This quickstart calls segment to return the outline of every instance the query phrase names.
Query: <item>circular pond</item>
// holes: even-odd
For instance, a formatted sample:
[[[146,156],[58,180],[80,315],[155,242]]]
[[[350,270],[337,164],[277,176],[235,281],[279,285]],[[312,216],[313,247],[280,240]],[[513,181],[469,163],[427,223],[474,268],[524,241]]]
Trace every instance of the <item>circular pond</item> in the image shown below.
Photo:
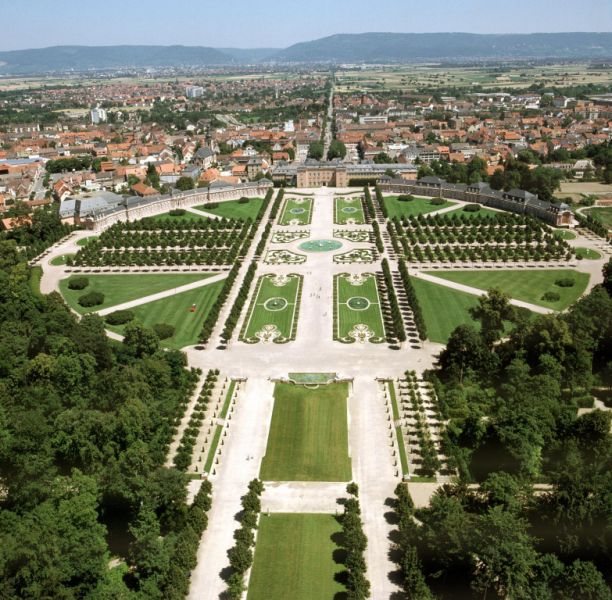
[[[267,300],[264,304],[264,308],[269,311],[278,311],[282,310],[287,307],[288,303],[286,299],[279,297],[275,297]]]
[[[309,240],[300,244],[298,249],[308,252],[327,252],[335,250],[342,248],[342,243],[338,241],[334,240]]]
[[[358,310],[360,311],[365,310],[370,307],[370,302],[367,298],[354,296],[350,298],[347,302],[348,307],[354,310]]]

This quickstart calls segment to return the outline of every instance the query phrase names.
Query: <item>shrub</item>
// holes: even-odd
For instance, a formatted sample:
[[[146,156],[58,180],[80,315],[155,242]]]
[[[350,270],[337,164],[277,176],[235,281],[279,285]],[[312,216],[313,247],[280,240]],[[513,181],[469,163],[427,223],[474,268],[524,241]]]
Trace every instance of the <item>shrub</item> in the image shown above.
[[[169,215],[172,216],[182,216],[187,212],[183,209],[173,209],[169,211]]]
[[[238,201],[239,204],[244,204],[249,203],[249,201],[250,199],[246,197],[240,197]]]
[[[74,290],[80,290],[84,289],[89,285],[89,281],[87,277],[83,276],[78,276],[76,277],[71,277],[68,282],[68,288]]]
[[[120,310],[109,314],[105,318],[106,323],[110,325],[121,325],[129,322],[133,320],[135,316],[133,312],[129,310]]]
[[[83,295],[78,298],[78,304],[84,307],[91,307],[101,305],[104,301],[105,297],[103,293],[97,292],[90,292]]]
[[[212,202],[205,205],[205,208],[211,209],[215,209],[219,207],[219,203],[215,202]]]
[[[430,204],[433,205],[437,206],[445,204],[445,200],[442,198],[432,198]]]
[[[407,194],[403,194],[398,196],[398,201],[405,202],[413,201],[415,199],[413,195]]]
[[[479,204],[468,204],[464,206],[463,211],[466,212],[477,212],[481,209]]]
[[[565,288],[573,287],[575,284],[575,280],[571,277],[562,277],[564,278],[560,278],[555,281],[555,285]]]
[[[160,340],[168,339],[174,335],[175,331],[175,327],[169,324],[163,323],[157,323],[159,324],[154,324],[152,328],[155,332]]]
[[[542,296],[542,300],[546,301],[547,302],[555,302],[561,299],[559,293],[555,292],[549,292],[551,291],[547,292]]]

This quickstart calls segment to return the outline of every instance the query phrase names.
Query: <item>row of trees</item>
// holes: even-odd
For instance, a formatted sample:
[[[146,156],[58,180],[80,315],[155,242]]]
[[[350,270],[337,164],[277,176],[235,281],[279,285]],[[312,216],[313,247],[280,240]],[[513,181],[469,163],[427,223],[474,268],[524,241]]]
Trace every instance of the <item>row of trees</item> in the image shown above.
[[[222,339],[227,342],[231,339],[232,335],[249,294],[250,288],[254,278],[257,267],[257,262],[252,262],[249,266],[230,312],[226,320],[222,335]]]
[[[392,327],[394,334],[398,341],[403,342],[406,340],[406,335],[401,312],[394,287],[390,267],[387,259],[383,258],[382,263],[382,267],[387,297],[390,307]]]
[[[218,370],[209,370],[202,388],[190,417],[188,424],[182,435],[174,460],[174,466],[181,471],[186,471],[192,462],[193,452],[199,433],[202,424],[206,414],[206,409],[212,398],[212,394],[220,372]],[[178,431],[180,420],[175,421],[175,436]]]
[[[408,302],[412,312],[415,325],[417,329],[420,340],[423,341],[427,338],[427,329],[421,305],[415,290],[404,259],[400,258],[398,264],[398,268],[402,281]]]
[[[366,576],[367,569],[364,555],[367,547],[367,538],[363,530],[363,524],[361,518],[361,510],[358,495],[358,487],[356,483],[351,483],[346,486],[349,497],[344,502],[344,510],[340,520],[342,528],[342,545],[346,553],[344,561],[347,571],[347,577],[346,584],[348,600],[364,600],[370,597],[370,583]]]
[[[365,206],[366,220],[372,220],[376,218],[376,215],[374,205],[372,201],[371,195],[369,187],[365,186],[364,189],[364,196]]]
[[[239,517],[241,527],[234,532],[235,545],[227,551],[232,571],[227,580],[228,586],[226,593],[228,598],[238,600],[242,597],[244,590],[244,577],[246,572],[253,564],[255,540],[255,532],[258,527],[258,523],[261,510],[261,502],[260,497],[264,490],[264,485],[260,480],[254,479],[249,483],[248,492],[242,499],[242,510]]]

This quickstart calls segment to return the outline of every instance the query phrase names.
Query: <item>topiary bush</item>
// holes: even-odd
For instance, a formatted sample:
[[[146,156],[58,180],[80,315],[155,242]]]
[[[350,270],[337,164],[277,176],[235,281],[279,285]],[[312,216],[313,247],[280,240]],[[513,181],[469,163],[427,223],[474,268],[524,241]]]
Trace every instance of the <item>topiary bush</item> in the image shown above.
[[[174,335],[175,331],[175,327],[169,324],[163,323],[159,323],[152,326],[153,331],[154,330],[160,340],[168,339]]]
[[[471,213],[477,212],[481,209],[479,204],[468,204],[464,206],[463,211],[466,212],[473,212]]]
[[[432,198],[430,204],[433,205],[437,206],[445,204],[445,200],[442,198]]]
[[[93,291],[78,297],[78,305],[85,307],[91,307],[101,305],[104,301],[105,297],[103,293],[99,292],[93,292]]]
[[[105,318],[106,323],[110,325],[120,325],[125,324],[133,320],[135,316],[133,312],[129,310],[120,310],[109,314]]]
[[[413,201],[415,199],[413,195],[407,194],[403,194],[398,196],[398,201],[405,202]]]
[[[169,215],[175,217],[181,216],[185,215],[186,211],[183,209],[173,209],[169,211]]]
[[[249,203],[249,201],[250,199],[246,197],[241,197],[238,201],[239,204],[244,204]]]
[[[571,277],[562,277],[564,278],[560,278],[555,281],[555,285],[560,286],[558,287],[568,288],[573,287],[575,284],[575,280]]]
[[[75,277],[71,277],[68,282],[68,288],[74,290],[81,290],[86,288],[89,284],[89,279],[84,276],[79,276]]]
[[[555,302],[560,300],[560,294],[556,292],[547,292],[542,296],[542,300],[548,302]]]

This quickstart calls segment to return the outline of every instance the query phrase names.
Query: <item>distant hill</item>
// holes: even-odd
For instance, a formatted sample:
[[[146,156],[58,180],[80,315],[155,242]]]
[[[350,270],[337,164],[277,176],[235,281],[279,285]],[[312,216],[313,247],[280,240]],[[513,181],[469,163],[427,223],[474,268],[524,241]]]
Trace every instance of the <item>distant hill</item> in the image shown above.
[[[228,48],[218,48],[219,51],[241,64],[254,64],[260,62],[264,62],[272,58],[282,50],[278,48],[262,48],[250,49]]]
[[[475,59],[480,60],[543,58],[570,59],[612,59],[612,33],[555,33],[488,35],[463,33],[366,33],[362,34],[340,34],[308,42],[299,43],[282,50],[271,48],[245,49],[174,45],[170,46],[57,46],[47,48],[0,52],[0,75],[14,74],[21,75],[57,72],[131,68],[227,66],[272,61],[283,63],[380,63]]]
[[[73,70],[82,71],[97,69],[105,69],[163,67],[194,66],[227,65],[236,62],[234,58],[213,48],[205,47],[170,46],[126,46],[57,46],[48,48],[0,52],[0,63],[6,63],[0,66],[0,74],[23,74],[53,72]]]
[[[448,33],[366,33],[362,34],[339,34],[308,42],[298,43],[280,52],[275,56],[276,60],[290,62],[317,62],[348,63],[363,62],[376,63],[450,59],[560,58],[612,58],[612,33],[551,33],[494,35],[490,34]]]

